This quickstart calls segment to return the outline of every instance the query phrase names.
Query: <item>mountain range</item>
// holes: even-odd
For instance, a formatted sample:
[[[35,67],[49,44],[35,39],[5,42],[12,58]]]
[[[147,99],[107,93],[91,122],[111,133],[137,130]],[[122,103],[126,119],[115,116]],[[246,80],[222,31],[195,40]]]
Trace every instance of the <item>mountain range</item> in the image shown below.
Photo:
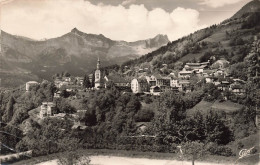
[[[151,39],[143,40],[134,42],[116,41],[110,39],[101,34],[99,35],[84,33],[75,28],[68,33],[60,37],[41,41],[34,40],[24,37],[11,35],[5,32],[1,32],[2,53],[0,57],[0,74],[2,81],[2,86],[16,86],[29,80],[46,79],[50,79],[53,74],[67,71],[74,75],[83,75],[94,70],[96,66],[96,61],[99,56],[103,66],[107,66],[117,64],[130,67],[131,68],[142,67],[160,70],[166,64],[169,69],[176,70],[181,69],[185,62],[204,61],[213,56],[227,59],[232,64],[238,63],[243,61],[251,49],[251,44],[256,36],[260,36],[260,0],[253,0],[243,7],[230,18],[225,20],[217,25],[213,25],[171,42],[169,42],[167,35],[158,35]]]
[[[103,35],[88,34],[80,31],[76,28],[74,28],[68,33],[60,37],[39,41],[20,36],[15,36],[2,31],[1,36],[2,52],[1,56],[0,73],[4,79],[9,80],[8,83],[2,80],[2,84],[10,84],[11,79],[15,80],[17,76],[26,81],[30,79],[49,79],[53,74],[65,71],[75,75],[83,75],[92,71],[96,67],[96,63],[98,56],[102,62],[102,66],[107,66],[115,64],[120,64],[125,61],[139,57],[142,55],[157,49],[162,46],[167,44],[169,41],[167,35],[158,35],[153,38],[145,40],[141,40],[133,42],[119,41],[115,41],[108,38]],[[17,86],[17,83],[13,84]]]
[[[181,70],[186,62],[204,62],[214,56],[216,59],[224,58],[232,64],[243,62],[246,57],[250,52],[252,46],[251,45],[256,38],[260,39],[260,0],[253,0],[245,5],[230,18],[225,20],[217,25],[213,25],[209,27],[199,30],[187,36],[181,38],[172,42],[170,42],[166,45],[152,52],[140,57],[140,58],[131,60],[124,63],[121,65],[131,68],[141,67],[146,68],[151,68],[152,71],[161,70],[167,65],[168,70]]]

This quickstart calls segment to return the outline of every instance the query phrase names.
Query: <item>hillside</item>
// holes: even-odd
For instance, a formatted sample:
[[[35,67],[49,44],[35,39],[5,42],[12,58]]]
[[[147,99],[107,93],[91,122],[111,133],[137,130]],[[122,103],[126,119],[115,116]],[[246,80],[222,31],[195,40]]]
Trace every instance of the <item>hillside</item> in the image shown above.
[[[217,25],[213,25],[207,28],[197,31],[194,33],[169,43],[165,46],[163,46],[157,50],[147,54],[137,59],[128,61],[123,64],[125,66],[132,67],[151,68],[151,71],[155,71],[162,68],[166,64],[169,71],[174,70],[179,70],[183,68],[184,63],[189,62],[201,61],[202,62],[209,60],[213,56],[217,59],[224,58],[228,60],[232,64],[238,63],[243,61],[246,56],[250,52],[251,46],[255,36],[259,36],[260,32],[260,23],[258,19],[260,18],[260,13],[258,12],[260,7],[260,2],[257,0],[255,0],[250,2],[230,18]]]
[[[135,58],[152,51],[168,43],[169,41],[167,35],[158,35],[153,38],[134,42],[116,41],[110,39],[101,34],[99,35],[84,33],[75,28],[68,33],[60,37],[39,41],[34,40],[19,36],[15,36],[2,31],[1,36],[2,51],[0,67],[0,74],[5,74],[5,77],[10,76],[9,81],[2,81],[2,85],[5,86],[14,78],[17,72],[21,76],[31,74],[40,79],[49,79],[54,73],[66,71],[76,75],[82,75],[91,72],[96,66],[96,61],[99,56],[102,61],[102,65],[106,66],[114,64],[120,64],[130,59]],[[29,80],[27,77],[23,79]],[[18,86],[19,84],[13,84]]]

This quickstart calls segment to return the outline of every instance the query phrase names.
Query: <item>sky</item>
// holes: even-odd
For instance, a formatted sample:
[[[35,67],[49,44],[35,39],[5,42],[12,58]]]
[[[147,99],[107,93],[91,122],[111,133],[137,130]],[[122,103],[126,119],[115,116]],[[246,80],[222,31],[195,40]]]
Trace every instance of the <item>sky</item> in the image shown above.
[[[116,40],[133,41],[151,38],[159,34],[166,34],[171,41],[194,32],[195,31],[204,28],[213,24],[217,24],[233,15],[243,6],[251,0],[0,0],[0,25],[2,30],[11,34],[23,36],[34,39],[39,40],[58,37],[70,32],[75,27],[84,33],[102,34],[111,39]]]

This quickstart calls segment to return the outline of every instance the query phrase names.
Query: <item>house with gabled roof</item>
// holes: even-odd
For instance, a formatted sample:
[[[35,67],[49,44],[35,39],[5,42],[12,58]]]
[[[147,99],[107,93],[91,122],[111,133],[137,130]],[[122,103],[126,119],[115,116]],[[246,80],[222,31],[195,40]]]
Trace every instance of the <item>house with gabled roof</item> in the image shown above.
[[[178,78],[185,79],[189,79],[194,72],[189,70],[186,70],[184,67],[183,70],[178,73]]]
[[[113,82],[115,86],[120,87],[128,87],[130,86],[130,82],[123,77],[122,77],[119,75],[113,74],[115,75],[109,75],[104,77],[105,83],[105,88],[107,87],[107,83],[109,82]]]
[[[151,86],[150,89],[150,94],[153,95],[160,95],[160,94],[162,91],[160,87],[156,86]]]
[[[35,81],[30,81],[26,83],[26,90],[27,92],[31,90],[30,89],[34,86],[40,85],[39,84],[39,83]]]
[[[143,93],[148,91],[148,83],[146,79],[144,78],[134,78],[131,82],[131,89],[133,93]]]
[[[56,104],[52,102],[42,102],[42,104],[40,108],[40,112],[39,117],[41,118],[53,116],[56,106]]]

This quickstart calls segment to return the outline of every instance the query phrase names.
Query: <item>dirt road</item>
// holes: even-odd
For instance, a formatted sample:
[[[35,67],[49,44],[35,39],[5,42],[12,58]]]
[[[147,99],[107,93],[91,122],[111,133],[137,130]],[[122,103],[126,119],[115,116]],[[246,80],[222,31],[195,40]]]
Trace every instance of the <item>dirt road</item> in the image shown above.
[[[91,161],[91,165],[191,165],[191,162],[183,161],[172,160],[158,159],[139,158],[122,157],[110,156],[92,156],[90,157]],[[57,160],[50,160],[52,161],[44,162],[36,165],[57,165]],[[214,163],[200,162],[195,162],[195,165],[225,165],[223,164]]]

